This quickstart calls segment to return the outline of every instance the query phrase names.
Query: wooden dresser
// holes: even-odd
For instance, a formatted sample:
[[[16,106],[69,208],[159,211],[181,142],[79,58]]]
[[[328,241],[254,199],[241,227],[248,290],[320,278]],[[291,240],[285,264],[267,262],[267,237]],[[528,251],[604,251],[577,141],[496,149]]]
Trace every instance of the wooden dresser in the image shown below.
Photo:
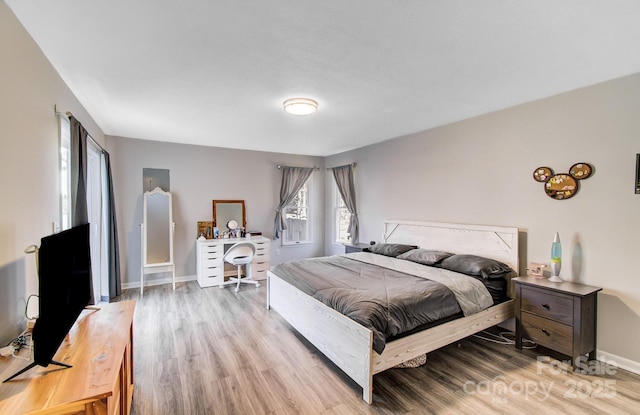
[[[33,368],[10,381],[0,385],[0,414],[84,414],[129,415],[133,390],[133,318],[135,307],[135,300],[102,305],[98,311],[84,310],[59,348],[53,360],[73,365],[68,369],[61,369],[57,366],[50,365],[46,368],[40,367]],[[1,358],[0,371],[3,380],[27,365],[26,361],[14,358]]]
[[[590,360],[595,359],[596,343],[597,294],[602,288],[569,282],[554,283],[547,280],[528,277],[519,277],[512,280],[515,284],[516,298],[516,345],[517,349],[522,349],[522,339],[527,338],[545,347],[571,357],[575,368],[577,363],[576,358],[587,354]]]

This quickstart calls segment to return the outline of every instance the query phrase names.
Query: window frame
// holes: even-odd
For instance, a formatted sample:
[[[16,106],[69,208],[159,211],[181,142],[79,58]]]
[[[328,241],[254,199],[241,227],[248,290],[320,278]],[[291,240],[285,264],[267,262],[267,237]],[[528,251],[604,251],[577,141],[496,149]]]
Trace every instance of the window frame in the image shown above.
[[[59,230],[63,230],[70,229],[72,224],[71,211],[71,180],[70,176],[71,148],[71,139],[70,122],[65,116],[59,116],[59,182],[60,190],[59,194],[60,198],[60,217]]]

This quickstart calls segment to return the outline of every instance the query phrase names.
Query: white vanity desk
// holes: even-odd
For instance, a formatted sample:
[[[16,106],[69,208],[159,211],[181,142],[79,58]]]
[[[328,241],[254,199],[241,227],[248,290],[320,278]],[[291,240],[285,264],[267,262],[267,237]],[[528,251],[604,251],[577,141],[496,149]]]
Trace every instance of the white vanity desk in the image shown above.
[[[240,242],[247,242],[251,243],[255,246],[256,250],[252,263],[247,265],[245,275],[249,276],[254,280],[264,280],[270,267],[270,239],[260,236],[256,236],[248,238],[235,238],[219,239],[197,240],[196,245],[197,275],[197,281],[200,287],[220,286],[221,287],[228,283],[235,284],[235,282],[228,282],[228,277],[232,277],[237,275],[237,268],[233,267],[225,271],[225,264],[223,260],[224,253],[233,245]]]

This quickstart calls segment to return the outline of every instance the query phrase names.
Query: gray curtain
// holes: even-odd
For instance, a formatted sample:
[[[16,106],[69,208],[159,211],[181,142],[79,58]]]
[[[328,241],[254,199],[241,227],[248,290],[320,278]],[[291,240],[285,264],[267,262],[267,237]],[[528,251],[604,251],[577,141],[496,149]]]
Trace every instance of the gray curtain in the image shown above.
[[[88,223],[87,189],[87,132],[77,119],[70,115],[70,144],[71,150],[70,154],[71,210],[71,225],[72,227]],[[94,299],[93,276],[90,277],[90,285],[91,299],[89,302],[90,306],[94,304]]]
[[[77,119],[72,116],[69,117],[70,122],[71,136],[70,172],[71,192],[71,225],[75,226],[88,223],[88,214],[86,189],[87,185],[87,132]]]
[[[287,229],[285,221],[282,215],[282,210],[289,204],[290,204],[297,194],[307,181],[314,169],[310,168],[294,167],[285,166],[281,168],[282,170],[282,178],[280,194],[280,202],[277,208],[274,223],[274,239],[279,239],[282,231]]]
[[[351,237],[352,243],[357,243],[359,238],[359,223],[356,206],[356,192],[352,165],[348,165],[332,168],[333,174],[335,180],[340,194],[351,216],[349,226],[347,230]]]
[[[119,255],[119,250],[117,226],[115,203],[110,157],[108,153],[103,150],[103,154],[105,161],[107,180],[107,195],[109,200],[107,216],[107,240],[109,280],[109,297],[113,298],[121,295],[121,279]]]

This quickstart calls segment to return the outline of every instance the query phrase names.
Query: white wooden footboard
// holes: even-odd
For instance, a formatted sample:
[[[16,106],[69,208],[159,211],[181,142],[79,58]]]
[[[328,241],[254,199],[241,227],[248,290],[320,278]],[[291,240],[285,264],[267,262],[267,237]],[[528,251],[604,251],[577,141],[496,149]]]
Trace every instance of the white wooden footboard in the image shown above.
[[[304,293],[278,277],[269,271],[267,282],[268,287],[267,302],[267,307],[275,309],[284,319],[360,386],[363,388],[363,399],[368,403],[372,403],[372,376],[371,360],[373,337],[372,331],[360,325],[354,321]]]
[[[374,375],[423,354],[430,352],[498,324],[514,316],[514,300],[509,300],[500,304],[491,307],[475,314],[448,322],[387,343],[381,356],[374,352],[372,356],[372,370]]]
[[[514,300],[510,300],[470,316],[454,320],[414,334],[387,343],[381,356],[373,351],[373,332],[299,290],[269,271],[267,283],[267,308],[273,308],[301,334],[359,385],[363,388],[363,400],[368,403],[372,402],[373,375],[393,367],[399,364],[459,340],[511,318],[514,314]]]

